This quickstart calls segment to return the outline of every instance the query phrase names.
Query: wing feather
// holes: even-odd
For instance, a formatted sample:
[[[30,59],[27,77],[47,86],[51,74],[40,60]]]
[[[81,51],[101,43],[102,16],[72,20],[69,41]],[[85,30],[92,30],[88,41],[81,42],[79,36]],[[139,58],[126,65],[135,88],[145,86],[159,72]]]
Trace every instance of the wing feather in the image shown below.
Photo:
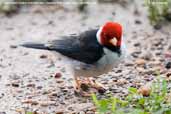
[[[46,45],[49,48],[47,49],[53,50],[59,52],[65,56],[75,59],[88,64],[92,64],[96,62],[102,57],[104,53],[103,51],[103,47],[97,42],[96,35],[97,30],[92,30],[90,31],[86,31],[86,32],[81,34],[78,36],[75,35],[67,37],[62,37],[62,39],[60,40],[54,40],[50,42]]]

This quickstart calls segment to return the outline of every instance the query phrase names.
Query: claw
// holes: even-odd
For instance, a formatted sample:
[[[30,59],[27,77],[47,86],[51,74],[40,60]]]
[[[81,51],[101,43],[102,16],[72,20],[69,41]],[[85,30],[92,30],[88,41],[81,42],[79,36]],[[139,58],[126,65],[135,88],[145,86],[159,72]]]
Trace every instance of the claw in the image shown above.
[[[91,86],[92,87],[96,89],[101,93],[103,90],[103,94],[106,90],[106,88],[104,87],[105,86],[100,83],[92,79],[93,78],[88,78],[89,81]]]
[[[75,89],[75,93],[85,97],[87,97],[92,96],[90,95],[96,91],[97,93],[97,91],[102,94],[105,93],[106,89],[101,83],[99,83],[92,78],[86,78],[86,80],[82,80],[78,77],[75,77],[75,82],[76,82],[74,87]],[[94,92],[92,91],[95,90]]]

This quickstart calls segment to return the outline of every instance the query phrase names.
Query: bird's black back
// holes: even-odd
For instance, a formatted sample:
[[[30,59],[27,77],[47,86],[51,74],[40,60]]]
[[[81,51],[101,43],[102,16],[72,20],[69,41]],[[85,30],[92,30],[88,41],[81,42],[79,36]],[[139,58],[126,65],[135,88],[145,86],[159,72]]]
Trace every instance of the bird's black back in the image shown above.
[[[74,35],[62,37],[62,39],[60,40],[56,40],[49,42],[47,47],[49,50],[53,50],[59,52],[64,55],[71,58],[88,64],[92,64],[98,61],[104,54],[103,50],[103,46],[100,45],[97,40],[96,35],[96,34],[98,30],[91,30],[84,32],[77,36],[78,35]]]

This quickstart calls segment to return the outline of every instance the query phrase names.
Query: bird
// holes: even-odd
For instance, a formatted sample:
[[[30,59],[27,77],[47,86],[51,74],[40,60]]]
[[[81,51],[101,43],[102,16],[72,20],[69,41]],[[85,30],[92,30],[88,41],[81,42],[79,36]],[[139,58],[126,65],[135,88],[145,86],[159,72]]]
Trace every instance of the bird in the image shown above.
[[[76,92],[81,94],[83,96],[89,96],[91,92],[88,92],[85,88],[89,87],[94,88],[99,91],[100,90],[106,90],[106,89],[103,84],[100,83],[96,81],[96,77],[97,77],[104,74],[109,72],[121,62],[125,56],[125,47],[124,42],[122,36],[123,29],[121,24],[117,22],[109,21],[108,21],[98,28],[94,29],[90,29],[85,31],[78,34],[74,34],[66,36],[62,36],[58,39],[52,40],[45,43],[28,42],[21,45],[27,48],[31,48],[52,51],[56,53],[59,53],[65,57],[69,58],[69,61],[73,61],[71,62],[72,67],[73,75],[75,82],[74,87]]]

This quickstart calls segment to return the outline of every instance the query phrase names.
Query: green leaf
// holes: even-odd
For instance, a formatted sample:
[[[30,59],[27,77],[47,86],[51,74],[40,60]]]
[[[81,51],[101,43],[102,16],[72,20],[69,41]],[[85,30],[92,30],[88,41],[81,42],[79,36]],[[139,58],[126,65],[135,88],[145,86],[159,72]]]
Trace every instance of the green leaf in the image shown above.
[[[97,98],[95,94],[92,94],[92,98],[95,105],[98,106],[99,106],[99,100],[98,102]]]
[[[100,112],[105,113],[108,111],[108,105],[109,103],[107,99],[103,99],[99,101],[100,107],[99,108]]]
[[[137,93],[137,89],[132,87],[128,88],[128,91],[133,94],[136,94]]]
[[[26,114],[33,114],[33,112],[26,112]]]
[[[163,80],[162,83],[162,95],[166,95],[167,91],[167,84],[166,80]]]
[[[138,102],[140,105],[144,105],[145,101],[145,99],[144,98],[140,98],[138,101]]]
[[[113,114],[116,110],[117,99],[116,98],[112,98],[112,107],[111,108]]]

